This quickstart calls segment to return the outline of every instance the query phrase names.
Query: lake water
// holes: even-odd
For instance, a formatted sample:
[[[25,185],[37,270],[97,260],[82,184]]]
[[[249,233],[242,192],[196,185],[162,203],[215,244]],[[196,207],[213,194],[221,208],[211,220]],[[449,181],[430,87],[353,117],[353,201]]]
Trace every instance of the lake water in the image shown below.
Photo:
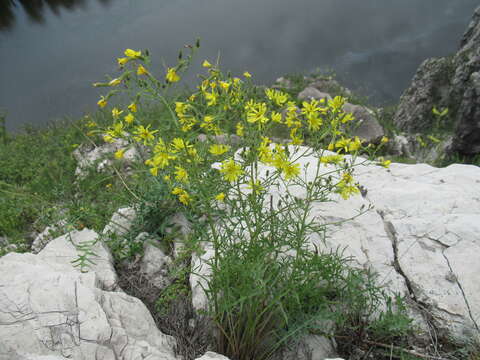
[[[409,83],[419,64],[428,57],[445,55],[454,52],[479,0],[105,0],[0,0],[0,107],[7,111],[7,129],[14,130],[27,123],[39,125],[63,116],[77,117],[94,110],[99,92],[90,85],[116,70],[116,60],[126,48],[149,49],[158,66],[174,63],[178,50],[185,44],[194,42],[198,36],[203,40],[197,59],[199,63],[205,58],[213,61],[219,56],[223,68],[239,73],[249,69],[257,83],[269,84],[285,73],[306,72],[316,69],[332,69],[347,86],[371,97],[372,102],[379,104],[395,102]]]

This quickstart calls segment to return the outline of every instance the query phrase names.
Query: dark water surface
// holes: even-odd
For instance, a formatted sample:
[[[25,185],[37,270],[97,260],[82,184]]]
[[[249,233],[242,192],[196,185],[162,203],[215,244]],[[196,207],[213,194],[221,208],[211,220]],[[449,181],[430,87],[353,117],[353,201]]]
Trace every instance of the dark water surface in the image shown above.
[[[95,109],[99,91],[91,88],[91,83],[104,79],[104,75],[116,71],[116,60],[125,48],[149,49],[159,65],[174,63],[178,49],[199,37],[203,40],[198,62],[206,58],[212,61],[220,54],[222,67],[238,73],[248,70],[253,74],[256,82],[269,84],[285,73],[312,71],[316,68],[333,69],[348,86],[370,96],[374,103],[394,102],[409,83],[419,64],[428,57],[445,55],[454,52],[479,0],[4,0],[0,0],[0,107],[8,112],[7,127],[12,131],[27,123],[40,125],[65,115],[76,117]]]

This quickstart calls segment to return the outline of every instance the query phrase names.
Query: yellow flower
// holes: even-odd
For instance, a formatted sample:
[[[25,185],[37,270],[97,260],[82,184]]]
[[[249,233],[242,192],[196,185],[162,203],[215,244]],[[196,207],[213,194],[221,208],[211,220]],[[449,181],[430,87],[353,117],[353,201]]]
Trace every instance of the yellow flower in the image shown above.
[[[230,83],[225,81],[219,81],[219,82],[220,88],[221,86],[224,90],[228,90],[230,86]]]
[[[143,141],[144,145],[148,145],[146,144],[153,140],[154,140],[154,134],[159,131],[158,130],[150,131],[149,129],[151,125],[149,125],[145,128],[144,126],[140,125],[138,126],[137,126],[133,132],[136,136],[134,136],[134,139],[139,142]]]
[[[352,141],[349,143],[349,147],[348,151],[351,152],[353,152],[359,150],[361,146],[361,141],[357,135],[354,139],[354,141]]]
[[[112,110],[112,117],[115,119],[119,117],[119,115],[123,113],[123,111],[121,111],[115,107]]]
[[[342,123],[346,123],[350,121],[353,121],[354,119],[354,117],[352,113],[345,113],[343,116],[342,120],[341,121]]]
[[[157,176],[158,174],[158,169],[159,171],[158,167],[157,167],[153,166],[155,167],[150,168],[149,172],[150,170],[150,172],[153,176]]]
[[[128,63],[128,61],[131,59],[124,57],[122,58],[118,58],[117,61],[119,66],[123,66]]]
[[[110,86],[116,86],[120,84],[121,83],[121,79],[117,78],[113,79],[107,84]]]
[[[210,92],[212,93],[206,92],[204,94],[205,98],[207,101],[207,106],[211,106],[216,105],[218,96],[216,92],[214,91]]]
[[[384,144],[388,142],[389,141],[388,137],[383,136],[381,140],[381,143]]]
[[[287,102],[288,100],[288,95],[280,91],[272,89],[266,89],[265,91],[267,98],[276,104],[276,105],[281,106]]]
[[[141,57],[141,51],[137,51],[130,49],[126,49],[124,53],[126,57],[133,59]]]
[[[379,163],[380,166],[386,167],[384,168],[389,168],[390,164],[391,164],[391,160],[384,160],[383,156],[378,159],[382,162]]]
[[[112,143],[116,140],[110,135],[104,135],[103,138],[104,141],[108,143]]]
[[[174,138],[172,141],[172,145],[173,149],[172,150],[174,153],[177,152],[183,151],[193,147],[193,145],[189,144],[189,142],[184,140],[181,138]]]
[[[172,190],[172,194],[177,195],[178,195],[179,201],[186,205],[191,201],[191,199],[188,193],[183,189],[176,187]]]
[[[280,113],[273,111],[272,110],[271,117],[271,118],[273,122],[282,123],[282,117],[281,113]]]
[[[132,124],[134,120],[134,115],[130,113],[124,117],[125,122],[128,124]]]
[[[335,98],[328,101],[328,106],[335,112],[341,110],[343,106],[345,103],[345,98],[344,98],[340,96],[336,96]]]
[[[175,68],[169,68],[167,69],[166,80],[171,83],[178,82],[180,79],[180,77],[176,72]]]
[[[227,152],[230,148],[228,145],[219,144],[215,144],[210,146],[209,151],[211,154],[219,156]]]
[[[215,196],[215,199],[219,201],[224,201],[225,197],[225,194],[222,192]]]
[[[286,180],[288,180],[294,177],[297,177],[300,173],[300,164],[296,163],[287,163],[282,167],[282,171],[284,176]]]
[[[141,76],[142,75],[147,75],[148,73],[147,69],[141,65],[139,65],[137,69],[137,75]]]
[[[236,124],[236,135],[241,137],[244,136],[244,125],[240,122]]]
[[[176,166],[175,169],[176,169],[175,173],[176,177],[175,175],[176,180],[181,181],[179,182],[187,183],[188,181],[188,174],[186,170],[182,167],[180,166]]]
[[[129,110],[134,113],[137,112],[137,107],[136,103],[131,103],[128,107]]]
[[[247,112],[247,121],[251,123],[255,123],[258,122],[262,124],[266,123],[269,119],[265,115],[267,111],[267,105],[264,103],[257,103],[252,106],[251,106]]]
[[[343,160],[343,156],[338,154],[336,155],[329,155],[323,156],[320,158],[320,162],[323,163],[328,164],[332,163],[333,164],[338,164]]]
[[[97,103],[97,104],[100,108],[104,108],[107,104],[107,101],[106,100],[102,95],[101,98]]]
[[[332,143],[330,143],[327,148],[329,151],[333,151],[334,149],[334,144]]]
[[[244,77],[249,78],[253,77],[252,76],[248,71],[246,71],[243,73]]]
[[[177,116],[181,116],[185,115],[186,111],[189,105],[183,102],[175,102],[175,111],[177,115]]]
[[[229,159],[224,161],[223,160],[220,171],[223,175],[225,180],[232,182],[236,181],[239,177],[239,176],[243,174],[243,171],[240,164],[235,163],[234,159]]]
[[[206,60],[204,60],[204,62],[202,64],[203,67],[208,68],[212,67],[212,64],[210,63]]]
[[[120,149],[116,151],[114,155],[116,159],[122,159],[124,157],[125,149]]]

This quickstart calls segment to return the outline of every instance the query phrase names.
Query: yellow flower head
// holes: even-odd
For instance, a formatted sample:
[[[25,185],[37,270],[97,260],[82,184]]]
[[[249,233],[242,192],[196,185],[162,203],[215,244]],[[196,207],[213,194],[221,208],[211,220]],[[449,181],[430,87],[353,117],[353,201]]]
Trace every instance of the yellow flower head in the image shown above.
[[[131,103],[128,107],[129,110],[133,113],[137,112],[137,107],[136,103]]]
[[[384,144],[388,142],[389,141],[388,137],[383,136],[381,140],[381,143]]]
[[[144,126],[140,125],[138,126],[137,126],[133,132],[135,136],[134,137],[135,141],[142,142],[143,140],[144,145],[146,145],[150,142],[154,140],[154,134],[159,131],[158,130],[150,131],[149,129],[151,125],[149,125],[145,128]]]
[[[179,152],[188,150],[188,149],[194,147],[188,142],[181,138],[174,138],[172,141],[172,151],[175,152]]]
[[[241,137],[244,136],[244,125],[240,122],[236,124],[236,135]]]
[[[124,53],[128,58],[134,59],[138,58],[142,56],[141,51],[137,51],[130,49],[126,49]]]
[[[104,141],[108,143],[113,143],[115,141],[114,137],[113,137],[110,135],[104,135],[103,138]]]
[[[177,82],[180,80],[180,76],[177,73],[175,68],[169,68],[167,69],[166,80],[171,83]]]
[[[219,156],[227,152],[230,148],[228,145],[218,144],[214,144],[210,146],[209,151],[211,154]]]
[[[97,104],[100,108],[104,108],[107,104],[107,101],[106,100],[102,95],[101,98],[97,103]]]
[[[147,75],[148,73],[147,69],[144,66],[140,65],[139,65],[137,69],[137,75],[141,76],[142,75]]]
[[[224,201],[225,197],[225,195],[223,192],[218,194],[215,196],[215,198],[218,202],[219,201]]]
[[[131,113],[127,114],[124,118],[124,121],[128,124],[132,124],[134,120],[134,115]]]
[[[286,162],[282,168],[282,172],[286,180],[290,180],[292,178],[297,177],[300,173],[300,164],[296,163],[292,163],[288,162],[287,164]]]
[[[119,117],[119,115],[123,113],[123,111],[121,111],[115,107],[115,108],[112,109],[112,117],[115,119]]]
[[[122,159],[124,157],[125,149],[120,149],[116,151],[114,155],[116,159]]]
[[[191,199],[188,193],[183,189],[176,187],[172,190],[172,194],[177,195],[178,195],[179,201],[186,205],[188,205],[191,200]]]
[[[249,78],[253,77],[252,76],[248,71],[246,71],[243,73],[244,77]]]
[[[206,60],[204,60],[204,62],[202,64],[203,67],[207,68],[211,68],[212,66],[213,65]]]
[[[177,116],[181,116],[185,115],[186,111],[189,105],[183,102],[175,102],[175,111],[177,115]]]
[[[188,183],[188,174],[186,170],[182,167],[180,166],[176,166],[175,169],[176,169],[175,173],[176,177],[175,175],[176,180],[177,180],[184,183]]]
[[[341,110],[343,106],[345,103],[345,98],[344,98],[340,96],[336,96],[335,98],[328,101],[328,106],[335,112]]]
[[[218,95],[215,91],[210,92],[212,93],[206,92],[204,92],[205,99],[207,100],[207,106],[211,106],[216,105],[217,101]]]
[[[223,175],[224,179],[230,182],[233,182],[237,180],[243,173],[243,171],[241,165],[237,163],[232,159],[229,159],[224,161],[223,160],[220,171]]]
[[[127,61],[131,60],[127,57],[122,57],[124,58],[118,58],[117,61],[119,66],[123,66],[129,62]]]

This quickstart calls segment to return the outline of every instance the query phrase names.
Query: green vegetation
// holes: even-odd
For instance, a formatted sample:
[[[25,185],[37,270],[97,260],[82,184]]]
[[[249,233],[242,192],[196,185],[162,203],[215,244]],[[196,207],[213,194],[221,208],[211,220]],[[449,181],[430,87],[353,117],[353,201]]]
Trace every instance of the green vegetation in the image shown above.
[[[200,270],[191,267],[192,256],[202,256],[213,272],[206,280],[208,304],[203,313],[214,326],[216,350],[236,360],[271,359],[282,347],[294,345],[303,334],[312,333],[334,338],[340,343],[359,345],[363,342],[379,350],[379,358],[390,358],[384,347],[395,346],[397,357],[413,359],[412,354],[402,350],[414,330],[401,298],[385,292],[375,284],[375,275],[352,267],[341,251],[328,251],[322,247],[327,225],[320,225],[308,216],[314,203],[345,199],[360,192],[354,180],[359,155],[375,156],[381,148],[362,147],[360,139],[348,137],[349,126],[356,121],[342,110],[345,99],[340,95],[329,101],[296,102],[296,92],[303,87],[302,78],[291,77],[293,85],[288,91],[258,88],[247,71],[240,77],[224,76],[217,64],[203,63],[205,71],[197,88],[189,93],[170,93],[193,59],[197,45],[189,47],[188,56],[181,54],[176,65],[165,69],[165,78],[156,79],[149,69],[149,53],[127,49],[124,57],[118,59],[120,75],[95,85],[109,90],[98,102],[100,111],[79,121],[52,124],[43,130],[27,129],[21,134],[4,136],[0,148],[0,234],[19,246],[17,251],[29,251],[28,234],[60,220],[67,222],[60,232],[87,227],[101,232],[115,210],[126,205],[136,207],[137,220],[125,236],[107,236],[103,238],[111,250],[119,267],[143,253],[143,243],[135,240],[140,232],[146,232],[161,240],[166,252],[172,253],[175,234],[167,231],[170,215],[183,212],[193,222],[193,230],[171,268],[172,283],[153,302],[159,319],[168,315],[180,297],[191,296],[187,276]],[[82,176],[74,174],[77,164],[73,151],[83,151],[112,145],[111,151],[104,156],[109,161],[102,171],[96,171],[103,158],[96,160]],[[302,167],[301,160],[313,155],[320,160],[315,168]],[[282,133],[289,144],[275,142],[272,136]],[[81,250],[85,256],[79,259],[80,265],[87,260],[89,251],[87,243]],[[281,190],[275,197],[268,190],[278,184]],[[131,150],[139,157],[135,162],[126,158]],[[324,175],[319,168],[327,165],[334,169]],[[214,256],[207,258],[205,244],[211,247]],[[114,104],[116,96],[129,101]],[[311,237],[319,239],[318,244],[312,245]],[[334,155],[325,152],[325,148],[336,151]],[[358,216],[370,209],[358,209]],[[344,345],[345,356],[352,349]],[[388,160],[378,163],[388,168]],[[235,141],[227,135],[236,133]]]

